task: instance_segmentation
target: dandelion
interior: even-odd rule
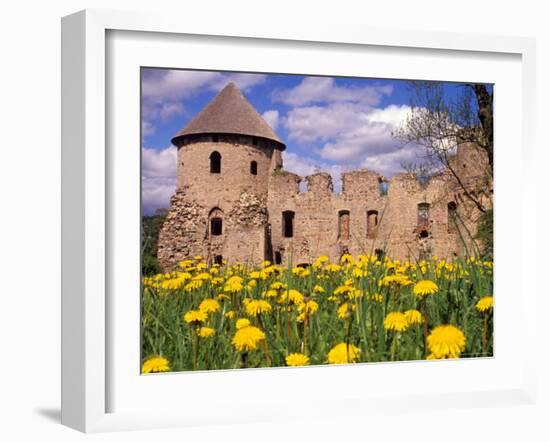
[[[166,372],[170,370],[169,362],[166,358],[159,356],[153,356],[144,361],[142,368],[142,373],[146,374],[151,373]]]
[[[483,297],[478,301],[476,305],[476,309],[480,312],[484,312],[488,311],[493,308],[493,297],[491,296],[486,296],[484,297]]]
[[[414,295],[420,299],[423,299],[429,295],[432,295],[438,292],[438,287],[433,281],[427,280],[421,280],[414,285],[413,291]]]
[[[304,296],[298,291],[293,289],[291,289],[281,295],[280,301],[284,303],[288,300],[291,303],[295,304],[299,304],[303,303]]]
[[[264,300],[250,300],[244,304],[246,304],[246,310],[247,314],[251,316],[256,316],[264,313],[268,313],[273,309],[270,303]]]
[[[184,314],[183,318],[186,323],[192,324],[196,325],[206,321],[208,315],[204,312],[199,310],[191,310]]]
[[[348,303],[344,303],[338,308],[337,313],[338,317],[343,320],[347,320],[351,315],[352,312],[355,311],[355,305],[352,305]]]
[[[324,293],[325,291],[323,287],[319,285],[315,285],[313,288],[313,292],[316,293],[321,294],[319,293]]]
[[[229,292],[237,292],[243,289],[244,288],[243,283],[243,278],[242,278],[238,276],[231,276],[226,282],[224,287],[224,291]]]
[[[229,311],[225,313],[225,317],[229,319],[232,319],[236,316],[236,312],[232,310]]]
[[[421,313],[417,310],[411,309],[413,310],[408,310],[404,312],[404,315],[408,324],[411,325],[415,325],[420,324],[423,322],[423,318]]]
[[[466,346],[466,338],[463,332],[458,328],[452,325],[441,325],[434,328],[427,339],[427,344],[431,353],[427,358],[431,359],[458,358]]]
[[[207,339],[205,338],[208,338],[214,336],[215,332],[216,331],[212,328],[206,327],[201,327],[198,331],[197,333],[199,337]]]
[[[405,331],[409,327],[409,323],[404,313],[398,312],[390,312],[386,317],[384,321],[384,329],[399,332]]]
[[[319,307],[318,303],[312,300],[308,300],[310,301],[303,302],[298,305],[298,312],[302,313],[302,312],[308,315],[314,314],[318,309]]]
[[[250,322],[248,319],[244,318],[241,318],[236,321],[236,328],[239,329],[250,326]]]
[[[200,303],[199,308],[200,311],[209,314],[207,313],[212,313],[219,312],[220,310],[220,305],[218,301],[214,299],[208,298],[206,298]]]
[[[232,341],[232,343],[237,350],[241,352],[246,352],[257,349],[258,343],[265,339],[265,334],[258,328],[254,326],[246,326],[238,329]]]
[[[302,366],[309,365],[309,357],[301,353],[290,353],[285,359],[287,366]]]
[[[359,348],[351,344],[347,344],[343,342],[338,344],[331,349],[328,354],[328,360],[329,364],[340,364],[353,363],[357,361],[360,355],[361,351]]]

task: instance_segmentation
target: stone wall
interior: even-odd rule
[[[335,195],[331,176],[326,173],[317,173],[303,178],[282,169],[281,153],[270,145],[252,145],[250,139],[230,137],[214,140],[205,138],[181,147],[178,154],[178,188],[159,240],[159,261],[167,270],[186,257],[200,255],[212,260],[217,256],[228,260],[257,263],[264,259],[296,264],[311,263],[318,255],[326,255],[335,261],[344,253],[385,253],[395,259],[414,260],[427,256],[451,257],[471,254],[477,245],[473,239],[480,213],[458,182],[457,178],[474,194],[485,193],[489,199],[493,184],[487,180],[487,159],[484,151],[472,144],[462,144],[451,162],[457,177],[446,171],[423,182],[411,174],[399,174],[388,180],[371,170],[356,170],[342,174],[342,192]],[[211,236],[209,215],[214,207],[223,213],[223,235]],[[210,174],[209,156],[214,149],[222,155],[222,169],[220,174]],[[284,212],[292,212],[292,232],[285,231]],[[427,204],[427,218],[419,219],[419,204]],[[252,175],[249,168],[250,161],[257,161],[258,175]],[[302,180],[307,184],[307,191],[299,191]]]

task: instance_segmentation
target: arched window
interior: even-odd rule
[[[219,152],[215,151],[213,152],[212,152],[209,158],[210,158],[210,173],[221,173],[221,155]]]
[[[427,203],[423,202],[418,204],[418,219],[417,223],[419,228],[427,228],[429,224],[429,209],[430,205]]]
[[[223,213],[220,208],[215,208],[210,211],[209,218],[210,236],[219,236],[223,234]]]
[[[338,212],[339,220],[339,225],[338,223],[339,229],[338,236],[340,240],[344,240],[345,241],[349,240],[350,236],[350,214],[349,210],[342,210]]]
[[[372,239],[376,238],[377,233],[378,217],[378,211],[374,210],[370,210],[368,211],[367,212],[367,238]]]
[[[448,233],[452,233],[457,231],[457,206],[456,202],[452,201],[450,202],[449,202],[447,206],[448,222]]]
[[[294,229],[294,218],[295,212],[291,211],[284,211],[282,214],[283,236],[288,238],[293,237]]]
[[[257,175],[257,162],[255,161],[251,161],[250,166],[250,173],[253,175]]]

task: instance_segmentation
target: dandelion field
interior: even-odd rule
[[[257,268],[248,268],[241,264],[209,266],[199,257],[181,262],[177,271],[143,278],[142,291],[142,373],[181,371],[355,363],[493,356],[493,262],[473,258],[451,261],[434,258],[416,263],[395,261],[368,255],[356,256],[344,255],[339,263],[331,263],[326,256],[319,257],[308,267],[283,267],[264,262]]]

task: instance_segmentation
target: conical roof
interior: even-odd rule
[[[207,105],[199,114],[172,139],[172,143],[176,145],[181,145],[183,138],[190,135],[203,134],[239,134],[246,135],[268,139],[277,142],[280,146],[281,150],[285,149],[285,145],[277,136],[271,128],[259,114],[245,97],[234,83],[228,83],[220,93],[211,101]]]

